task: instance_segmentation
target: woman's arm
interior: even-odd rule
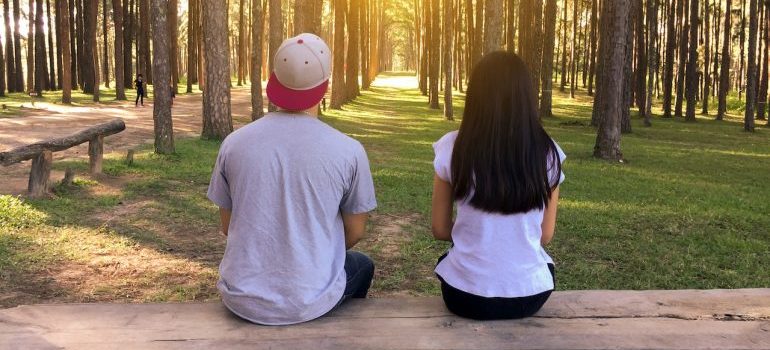
[[[453,224],[452,216],[453,210],[453,190],[451,184],[434,175],[434,182],[432,200],[432,232],[434,237],[439,240],[452,241],[451,234]]]
[[[552,192],[546,208],[545,209],[543,219],[541,226],[542,232],[541,241],[541,245],[545,246],[545,245],[549,244],[553,237],[555,229],[556,223],[556,218],[559,195],[559,187],[557,186]]]

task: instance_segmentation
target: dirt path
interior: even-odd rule
[[[25,108],[25,112],[20,116],[0,119],[0,150],[6,150],[26,144],[67,135],[96,124],[118,117],[123,118],[127,124],[125,132],[105,138],[105,153],[133,148],[145,143],[153,143],[153,121],[152,117],[153,105],[151,100],[145,100],[145,107],[135,107],[133,102],[124,102],[117,104],[86,106],[68,106],[46,103],[37,103],[34,108]],[[175,136],[188,136],[200,134],[201,129],[201,94],[181,94],[177,96],[172,112]],[[7,167],[0,167],[0,194],[21,194],[26,191],[29,169],[29,161]],[[248,88],[233,88],[231,92],[232,96],[232,113],[236,125],[248,123],[250,113],[250,92]],[[54,160],[69,158],[87,157],[87,143],[68,150],[54,153]],[[55,179],[63,175],[53,171],[52,178]]]

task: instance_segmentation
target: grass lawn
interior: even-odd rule
[[[559,93],[554,100],[555,118],[545,121],[547,130],[568,155],[555,239],[548,249],[557,262],[557,289],[661,289],[770,287],[770,221],[767,208],[770,197],[770,129],[759,126],[754,134],[743,132],[738,113],[720,123],[703,116],[695,123],[654,118],[652,128],[644,128],[639,118],[633,120],[634,133],[623,136],[622,148],[628,163],[616,165],[592,158],[596,130],[588,125],[592,105],[586,96],[573,100]],[[205,191],[219,143],[195,139],[180,139],[174,156],[156,156],[146,146],[131,167],[123,163],[120,154],[111,154],[105,162],[106,175],[95,179],[83,176],[71,187],[58,186],[53,200],[23,200],[0,195],[0,305],[47,301],[152,301],[215,299],[216,268],[224,247],[224,239],[217,234],[216,208],[205,199]],[[410,86],[411,78],[393,74],[340,111],[328,111],[322,120],[363,142],[369,154],[380,206],[372,218],[369,235],[359,249],[373,256],[378,266],[374,295],[438,295],[439,289],[432,272],[434,261],[448,246],[431,238],[429,225],[432,166],[432,142],[460,125],[443,119],[440,112],[426,108],[426,98]],[[87,173],[86,161],[54,162],[56,168],[72,167]],[[461,116],[461,94],[457,94],[455,114]]]

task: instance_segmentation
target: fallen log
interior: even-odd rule
[[[15,148],[4,152],[0,152],[0,165],[7,166],[36,157],[44,151],[48,151],[55,152],[67,149],[85,142],[94,141],[101,142],[104,136],[112,135],[125,130],[125,124],[122,119],[116,118],[114,120],[97,125],[65,137],[43,141]],[[99,153],[101,153],[102,146],[94,144],[93,148],[89,147],[92,163]],[[96,168],[101,168],[100,160]],[[91,170],[95,170],[92,166]]]

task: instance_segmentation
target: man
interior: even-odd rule
[[[136,79],[134,82],[137,91],[137,95],[135,103],[135,107],[139,105],[141,101],[141,106],[143,106],[143,100],[145,96],[145,85],[143,81],[143,77],[142,74],[138,74]]]
[[[367,156],[361,144],[319,120],[317,116],[318,106],[327,89],[330,75],[330,49],[317,35],[302,34],[284,42],[276,52],[274,68],[267,85],[267,97],[280,109],[231,133],[223,142],[212,175],[207,197],[220,207],[223,234],[227,235],[227,245],[220,267],[220,279],[217,286],[221,293],[223,302],[233,313],[255,323],[271,325],[293,324],[318,318],[349,298],[364,298],[367,294],[375,268],[370,258],[361,253],[349,251],[363,236],[368,213],[377,206]]]

